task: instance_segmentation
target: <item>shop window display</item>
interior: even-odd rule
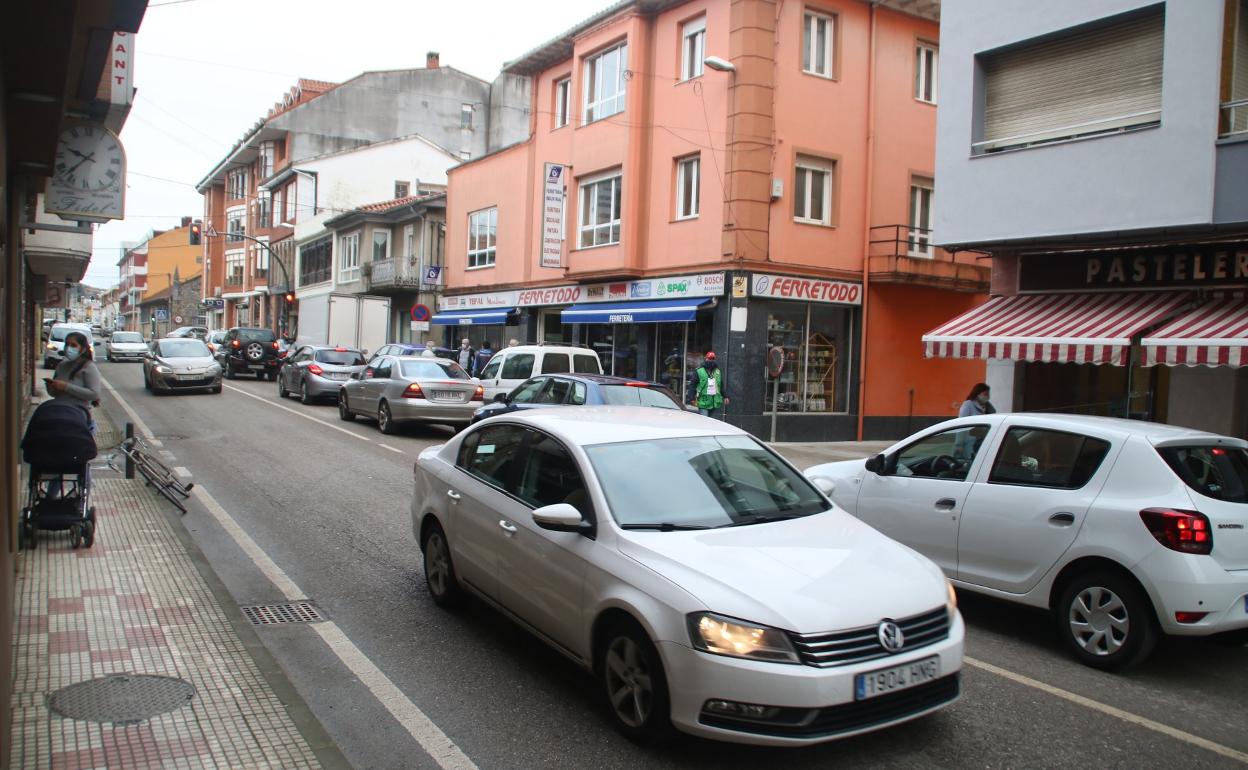
[[[833,306],[812,306],[776,311],[769,314],[767,326],[769,348],[780,350],[785,363],[776,383],[768,380],[765,390],[765,411],[820,413],[845,412],[847,408],[848,342],[850,338],[850,309]]]

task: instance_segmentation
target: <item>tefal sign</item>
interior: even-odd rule
[[[861,285],[856,283],[764,274],[754,274],[751,281],[751,295],[757,297],[837,304],[861,305]]]

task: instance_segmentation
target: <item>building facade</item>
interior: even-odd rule
[[[146,293],[139,306],[139,326],[146,332],[151,332],[153,337],[160,337],[181,326],[204,326],[205,316],[202,301],[202,275],[196,275],[188,279],[179,278],[162,289]]]
[[[118,300],[116,326],[118,330],[136,331],[140,330],[139,305],[147,288],[148,239],[135,243],[123,243],[123,253],[117,264],[119,272]]]
[[[955,255],[931,246],[940,3],[831,0],[790,4],[761,0],[648,1],[617,4],[505,66],[504,73],[532,80],[529,139],[450,170],[447,212],[447,291],[434,322],[448,327],[447,341],[461,337],[578,343],[598,350],[605,372],[665,381],[681,392],[707,350],[714,350],[726,373],[727,419],[761,436],[785,441],[892,437],[953,415],[969,387],[984,377],[982,363],[925,359],[918,337],[936,321],[982,302],[989,269],[972,255]]]
[[[140,306],[154,295],[169,288],[173,281],[193,278],[203,273],[203,247],[190,245],[191,217],[184,217],[181,227],[160,231],[151,231],[141,242],[123,244],[123,255],[118,262],[119,276],[118,318],[117,328],[132,331],[143,331],[149,328]]]
[[[930,355],[987,359],[997,406],[1145,418],[1246,436],[1248,428],[1248,306],[1244,298],[1248,283],[1248,1],[1198,3],[1103,0],[1046,2],[1043,8],[1019,1],[977,0],[948,7],[941,40],[945,67],[938,135],[936,234],[938,244],[992,255],[992,300],[974,313],[942,322],[925,336]]]

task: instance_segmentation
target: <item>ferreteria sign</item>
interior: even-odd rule
[[[593,284],[581,284],[441,297],[439,301],[439,310],[458,310],[557,305],[580,303],[722,296],[726,286],[725,273],[718,273],[679,276]]]
[[[1199,288],[1248,286],[1248,242],[1188,245],[1186,246],[1151,247],[1104,252],[1056,255],[1035,255],[1022,257],[1019,272],[1019,292],[1153,289],[1182,287]]]
[[[861,285],[857,283],[754,273],[752,277],[751,294],[756,297],[762,297],[823,303],[861,305]]]

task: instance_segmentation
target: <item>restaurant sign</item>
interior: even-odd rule
[[[1055,255],[1034,255],[1021,257],[1019,269],[1019,292],[1060,291],[1088,291],[1184,288],[1212,288],[1248,285],[1248,243],[1239,242],[1185,246],[1146,247],[1102,252]]]
[[[444,296],[439,299],[439,310],[457,310],[540,306],[598,302],[722,296],[725,292],[726,284],[725,273],[714,273],[591,284],[570,285],[453,296]]]

